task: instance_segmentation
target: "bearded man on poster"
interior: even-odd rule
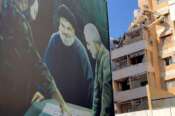
[[[95,72],[94,90],[93,99],[93,116],[113,116],[114,114],[113,101],[112,82],[112,74],[111,69],[109,52],[102,43],[100,35],[95,25],[91,23],[89,23],[85,25],[84,29],[84,33],[87,46],[87,47],[90,52],[92,56],[96,61]]]
[[[67,6],[63,4],[63,5],[59,6],[58,9],[59,20],[58,21],[59,24],[57,32],[53,33],[49,41],[48,46],[45,52],[44,61],[47,65],[56,82],[57,85],[64,97],[67,102],[78,105],[86,107],[88,107],[90,103],[89,89],[91,81],[93,80],[93,76],[91,66],[87,52],[85,48],[81,42],[76,35],[77,23],[77,21],[74,15],[71,11]]]

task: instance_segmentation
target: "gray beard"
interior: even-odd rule
[[[68,38],[61,34],[60,35],[61,39],[64,45],[67,46],[71,46],[74,42],[76,38],[75,36]]]

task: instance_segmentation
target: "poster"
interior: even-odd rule
[[[113,109],[112,77],[110,65],[109,42],[107,10],[107,4],[105,0],[25,0],[0,0],[0,80],[0,115],[4,115],[9,116],[13,115],[18,116],[22,115],[29,116],[44,116],[42,115],[57,116],[61,115],[68,116],[82,116],[80,115],[109,116],[113,115]]]

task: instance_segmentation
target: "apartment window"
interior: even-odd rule
[[[169,35],[167,36],[161,37],[161,41],[160,46],[161,44],[162,49],[166,49],[172,46],[173,46],[172,37],[173,36]]]
[[[145,110],[143,109],[148,109],[148,101],[146,97],[142,98],[136,99],[133,100],[122,103],[121,102],[121,107],[122,113],[136,111]]]
[[[121,105],[121,109],[122,113],[129,112],[133,111],[132,110],[132,106],[130,102],[125,102],[127,103],[122,103]]]
[[[172,81],[168,81],[167,80],[166,85],[167,88],[171,88],[175,87],[175,80],[170,80]]]
[[[136,56],[130,59],[130,63],[133,65],[137,64],[142,63],[144,55],[139,55],[141,56]]]
[[[115,69],[120,69],[125,67],[128,66],[127,57],[128,56],[124,56],[124,57],[119,58],[115,60],[112,61],[115,63]]]
[[[148,82],[147,81],[147,80],[143,81],[139,84],[142,86],[146,86]]]
[[[129,79],[128,78],[123,80],[122,79],[119,83],[121,88],[121,91],[129,90],[130,88]]]
[[[171,57],[167,57],[163,59],[165,67],[166,66],[168,66],[172,64],[172,57],[170,56]]]
[[[133,111],[137,111],[141,110],[148,109],[148,102],[146,97],[138,99],[137,99],[133,101],[132,105]]]
[[[144,53],[145,52],[142,51],[132,54],[129,56],[130,60],[130,64],[133,65],[138,64],[143,62],[144,57]]]
[[[147,79],[147,75],[145,74],[141,75],[138,75],[138,76],[134,78],[130,78],[133,79],[131,81],[131,85],[133,89],[136,88],[146,86],[148,82]]]

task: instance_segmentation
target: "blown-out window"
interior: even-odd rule
[[[165,67],[166,66],[173,64],[172,63],[172,57],[170,56],[168,57],[167,57],[163,59]]]

